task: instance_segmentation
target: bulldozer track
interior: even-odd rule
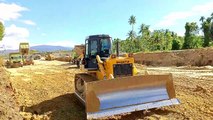
[[[76,96],[81,98],[79,99],[83,102],[85,102],[85,86],[88,82],[92,82],[98,80],[96,78],[88,74],[84,73],[79,73],[81,74],[76,74],[75,77],[75,93],[78,95]]]

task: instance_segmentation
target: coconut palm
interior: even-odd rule
[[[133,15],[131,15],[128,22],[129,22],[129,23],[132,27],[132,31],[134,31],[134,26],[136,22],[136,17]]]
[[[137,37],[136,36],[135,32],[131,30],[132,31],[129,31],[127,35],[129,36],[127,37],[131,39],[129,40],[133,40]]]
[[[149,26],[150,27],[149,25],[141,24],[140,28],[139,29],[139,34],[142,34],[142,36],[147,35],[149,36],[150,34]]]
[[[207,23],[210,23],[212,18],[210,17],[209,17],[206,19]]]
[[[142,34],[142,36],[146,25],[142,23],[139,29],[139,34]]]
[[[203,22],[205,19],[204,15],[203,17],[202,15],[199,21],[201,21],[203,24]]]
[[[213,12],[211,15],[211,19],[213,19]]]

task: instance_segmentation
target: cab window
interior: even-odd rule
[[[98,45],[97,40],[92,40],[90,46],[91,44],[90,48],[91,52],[91,56],[96,56],[98,51],[97,46],[98,48]]]
[[[101,39],[101,56],[105,57],[106,56],[107,57],[110,53],[110,46],[111,48],[110,44],[110,40],[108,39]]]

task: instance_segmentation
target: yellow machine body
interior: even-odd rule
[[[131,64],[133,68],[132,71],[132,75],[130,76],[133,76],[137,74],[137,70],[135,66],[134,65],[134,59],[135,58],[126,56],[122,57],[111,57],[114,55],[110,56],[108,59],[107,58],[105,62],[101,61],[99,56],[97,56],[97,59],[96,57],[98,64],[99,70],[97,71],[95,71],[97,79],[100,80],[112,79],[114,78],[113,74],[114,72],[113,65],[118,64]],[[124,76],[126,75],[121,75]]]

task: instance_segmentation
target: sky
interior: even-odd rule
[[[128,24],[128,20],[131,15],[136,16],[135,32],[139,32],[139,28],[142,23],[149,25],[151,30],[160,29],[168,29],[175,32],[183,36],[185,31],[184,26],[186,22],[197,22],[200,24],[199,20],[201,16],[209,17],[213,11],[213,0],[0,0],[0,21],[5,25],[5,36],[0,43],[0,49],[3,45],[7,49],[18,49],[19,43],[22,42],[29,42],[31,46],[40,45],[56,45],[68,47],[72,47],[77,44],[83,44],[86,36],[97,34],[108,34],[113,38],[125,39],[129,30],[131,30],[131,26]]]

